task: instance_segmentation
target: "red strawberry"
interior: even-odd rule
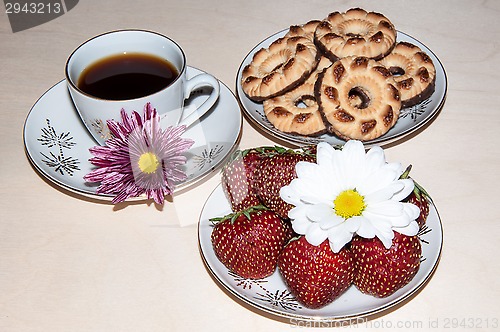
[[[405,199],[405,202],[411,203],[417,206],[420,210],[419,216],[416,220],[421,229],[425,224],[430,211],[430,204],[432,200],[424,188],[419,185],[415,180],[413,180],[414,184],[414,189],[412,193]],[[405,171],[401,177],[402,178],[409,178],[409,173],[411,169],[411,164]]]
[[[288,239],[288,231],[282,220],[273,212],[262,206],[255,206],[241,212],[232,214],[223,218],[215,218],[211,220],[216,223],[210,238],[216,255],[221,262],[229,269],[240,276],[246,278],[257,279],[264,278],[270,275],[275,271],[278,257],[286,243]]]
[[[331,249],[328,240],[326,240],[318,246],[312,246],[303,236],[295,240],[292,240],[285,248],[279,257],[278,264],[279,270],[292,294],[305,306],[311,308],[320,308],[332,302],[344,292],[352,284],[354,269],[352,254],[345,247],[338,253],[334,253]]]
[[[286,239],[287,239],[285,243],[287,243],[293,238],[299,235],[294,231],[291,223],[290,220],[283,220],[283,224],[285,225],[286,235]]]
[[[295,166],[300,161],[315,162],[315,155],[308,150],[299,151],[282,149],[275,154],[262,160],[258,168],[255,173],[256,179],[255,187],[257,195],[263,204],[280,215],[281,218],[287,219],[289,210],[294,207],[282,200],[279,193],[282,187],[290,184],[291,181],[296,178]]]
[[[237,151],[232,158],[225,166],[222,171],[221,181],[223,190],[227,198],[231,205],[232,210],[236,212],[244,210],[252,206],[259,205],[261,204],[255,192],[254,185],[254,173],[256,168],[260,163],[263,156],[260,152],[250,149],[251,150]]]
[[[351,251],[354,256],[355,274],[354,279],[354,283],[361,292],[382,298],[390,295],[410,282],[418,271],[420,265],[421,249],[421,244],[418,236],[407,236],[394,231],[395,236],[390,249],[386,249],[382,242],[377,238],[366,239],[361,237],[355,237],[351,243]]]

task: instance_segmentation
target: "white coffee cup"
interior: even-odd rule
[[[150,103],[152,107],[156,109],[161,118],[161,125],[164,129],[169,126],[184,125],[189,126],[194,123],[214,105],[219,96],[219,81],[209,74],[200,74],[190,79],[186,77],[187,66],[185,53],[178,44],[171,39],[159,33],[143,30],[118,30],[105,33],[92,38],[85,42],[75,49],[66,62],[65,72],[68,88],[74,104],[83,122],[96,141],[103,146],[110,135],[106,120],[120,120],[120,112],[122,108],[127,112],[137,111],[141,114],[146,104]],[[117,100],[102,99],[91,95],[81,90],[78,86],[78,80],[85,69],[102,59],[125,52],[149,54],[167,60],[178,70],[178,76],[174,81],[159,91],[140,98]],[[188,99],[192,91],[205,86],[212,87],[210,95],[206,101],[195,110],[191,110],[190,114],[185,114],[184,101]]]

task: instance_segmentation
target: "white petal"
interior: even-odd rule
[[[343,218],[339,216],[334,213],[330,214],[332,215],[326,217],[319,222],[322,229],[327,230],[333,227],[335,227],[345,222],[344,218]]]
[[[373,192],[381,190],[391,185],[398,177],[397,173],[393,170],[384,167],[378,169],[371,173],[365,178],[363,180],[357,187],[358,191],[363,195],[368,195]]]
[[[412,221],[416,219],[409,215],[405,208],[406,203],[396,202],[392,201],[395,203],[393,207],[384,211],[383,209],[366,209],[363,213],[364,216],[370,219],[375,227],[378,228],[379,223],[384,222],[384,225],[387,224],[391,225],[391,227],[403,227],[408,225]],[[410,212],[411,213],[415,212],[412,209]]]
[[[393,226],[391,221],[387,217],[383,217],[364,211],[363,216],[370,220],[371,225],[372,225],[375,230],[375,233],[377,237],[381,236],[390,237],[392,241],[393,233],[392,228]]]
[[[302,178],[309,178],[314,177],[317,171],[318,165],[315,163],[308,162],[304,161],[300,161],[296,164],[295,169],[297,177]]]
[[[377,190],[365,195],[364,196],[365,203],[368,205],[379,202],[392,199],[394,196],[394,194],[400,191],[404,188],[404,184],[403,184],[399,182],[394,182],[389,185],[381,189]]]
[[[337,151],[329,144],[325,142],[320,142],[317,146],[317,164],[322,165],[331,163],[332,160]]]
[[[329,203],[329,201],[324,199],[324,195],[319,196],[309,195],[305,195],[301,197],[301,202],[305,204],[312,205],[325,204],[325,205]]]
[[[337,226],[342,224],[345,223],[346,219],[342,217],[333,212],[333,210],[332,209],[332,214],[328,217],[320,221],[321,227],[326,230],[327,229],[329,229],[333,227],[337,227]]]
[[[377,229],[376,236],[383,242],[386,247],[388,247],[386,244],[390,242],[392,242],[392,240],[394,237],[394,232],[392,229],[386,232],[381,232],[380,229]],[[390,243],[389,246],[390,248]]]
[[[401,163],[394,162],[396,163],[387,163],[385,167],[387,167],[393,170],[398,174],[398,178],[403,174],[404,170]]]
[[[339,174],[336,172],[337,160],[341,155],[341,150],[337,150],[333,148],[330,144],[323,142],[318,144],[317,149],[317,161],[316,161],[319,166],[318,174],[318,178],[324,183],[331,185],[338,185]]]
[[[362,183],[366,177],[366,173],[365,168],[366,159],[365,150],[363,144],[359,141],[351,140],[346,143],[342,149],[342,157],[343,169],[344,175],[350,184],[350,188],[356,187]]]
[[[386,161],[383,149],[382,148],[378,146],[373,146],[366,154],[366,166],[367,164],[366,173],[370,173],[381,167],[386,164]]]
[[[342,224],[338,226],[333,228],[331,228],[328,232],[328,237],[330,244],[331,247],[334,252],[337,253],[341,250],[344,245],[352,240],[353,234],[353,233],[346,229],[346,227]]]
[[[399,192],[394,195],[392,199],[395,200],[400,201],[407,197],[414,189],[414,183],[412,179],[402,179],[397,181],[405,186]]]
[[[303,180],[297,183],[295,190],[299,192],[303,201],[312,204],[325,203],[333,201],[334,197],[336,197],[335,193],[332,191],[337,189],[328,183],[328,182],[322,179],[321,172],[318,172],[315,179],[307,180]]]
[[[305,235],[306,234],[309,228],[312,224],[311,222],[306,219],[296,219],[291,221],[293,230],[298,234],[303,235]]]
[[[360,217],[356,216],[346,220],[344,223],[344,228],[351,233],[356,233],[359,228],[364,217]]]
[[[342,191],[345,185],[344,183],[346,179],[345,172],[343,171],[344,167],[342,165],[342,151],[333,149],[334,148],[326,143],[322,148],[318,145],[318,159],[317,161],[320,167],[319,166],[317,177],[321,184],[328,187],[331,192],[338,192]]]
[[[335,253],[338,253],[345,245],[346,244],[352,240],[352,235],[346,233],[345,236],[346,237],[337,237],[335,241],[333,242],[331,241],[329,242],[331,250]]]
[[[381,228],[380,227],[376,229],[376,236],[384,245],[388,250],[391,247],[393,238],[394,238],[394,232],[391,227],[391,229]]]
[[[404,211],[407,215],[409,219],[414,220],[418,218],[420,213],[420,209],[415,205],[411,203],[400,203],[403,205]]]
[[[400,215],[399,216],[387,217],[388,221],[390,222],[393,227],[404,227],[411,223],[414,219],[408,217],[408,214],[403,211],[404,212]]]
[[[402,203],[395,201],[389,200],[379,202],[367,205],[365,211],[375,214],[381,217],[396,217],[401,216],[404,212],[404,208]]]
[[[298,197],[303,202],[311,204],[315,204],[325,202],[329,200],[333,200],[333,195],[331,186],[327,185],[321,178],[319,169],[312,178],[297,178],[291,181],[290,185],[285,187],[290,187],[292,191],[288,198],[282,198],[285,200]],[[288,191],[285,191],[285,194],[288,194]]]
[[[383,244],[386,249],[388,249],[392,246],[392,242],[393,236],[391,239],[390,237],[377,235],[377,236]]]
[[[372,224],[369,219],[368,219],[364,217],[359,217],[357,218],[362,218],[360,221],[360,225],[356,233],[360,236],[364,238],[371,238],[375,237],[376,231],[376,229]]]
[[[365,149],[362,142],[357,140],[350,140],[343,146],[342,151],[349,154],[358,155],[365,155]]]
[[[292,180],[288,186],[285,186],[280,189],[280,197],[285,201],[293,205],[298,205],[303,203],[307,203],[307,200],[304,200],[304,194],[309,192],[312,190],[311,186],[308,181],[304,181],[300,179],[296,178],[297,179]]]
[[[309,207],[309,206],[304,204],[300,204],[292,208],[288,213],[288,217],[293,220],[298,219],[307,219],[307,211]]]
[[[313,221],[318,222],[323,219],[327,217],[332,215],[333,211],[332,206],[330,206],[326,204],[315,204],[308,209],[307,213],[307,217]]]
[[[318,187],[321,187],[327,198],[333,200],[338,194],[342,189],[343,181],[341,178],[335,163],[331,163],[329,164],[325,164],[320,167],[317,174],[317,180],[314,184]]]
[[[311,244],[315,246],[316,246],[320,245],[323,241],[327,239],[328,234],[329,233],[321,229],[317,223],[312,223],[314,224],[311,224],[305,235],[306,240]]]
[[[416,221],[412,221],[408,226],[404,227],[394,228],[394,231],[396,231],[404,235],[411,236],[413,236],[417,234],[419,230],[419,227]]]
[[[301,201],[299,196],[292,186],[288,185],[290,186],[285,186],[281,188],[280,189],[280,197],[286,202],[295,206],[299,205]]]

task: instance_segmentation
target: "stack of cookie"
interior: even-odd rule
[[[430,57],[417,46],[406,42],[396,42],[397,31],[389,19],[381,14],[354,8],[342,13],[334,12],[322,21],[314,20],[302,25],[292,25],[285,36],[276,40],[267,48],[261,49],[255,53],[250,64],[243,69],[241,85],[244,92],[253,101],[262,102],[266,117],[280,131],[308,136],[315,136],[328,133],[345,140],[354,139],[366,141],[382,136],[397,123],[401,108],[414,105],[429,97],[434,92],[435,78],[435,69]]]

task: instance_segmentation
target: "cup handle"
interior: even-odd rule
[[[209,110],[210,110],[217,100],[218,100],[220,92],[220,85],[218,80],[211,75],[206,73],[204,74],[200,74],[186,81],[184,89],[186,98],[187,99],[194,90],[200,87],[211,86],[213,89],[208,99],[201,104],[201,105],[186,116],[182,115],[179,121],[178,125],[185,125],[188,127],[190,126],[201,117]]]

